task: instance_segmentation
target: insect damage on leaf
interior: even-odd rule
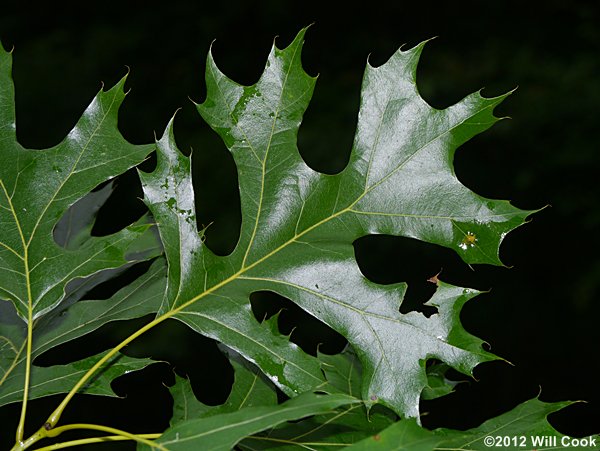
[[[328,175],[309,169],[297,149],[297,134],[317,80],[304,72],[300,60],[304,29],[285,50],[273,46],[264,71],[256,85],[242,86],[223,75],[209,53],[206,70],[207,98],[196,107],[205,121],[220,135],[237,165],[242,214],[239,242],[231,254],[221,258],[208,249],[190,218],[195,213],[189,160],[177,150],[171,124],[158,144],[158,165],[153,173],[140,173],[148,207],[156,218],[169,266],[169,281],[160,312],[178,319],[199,332],[217,339],[253,362],[288,395],[324,387],[325,382],[317,360],[304,353],[267,323],[257,324],[251,313],[249,295],[265,289],[286,297],[348,338],[363,366],[361,396],[367,403],[380,402],[406,417],[418,417],[419,396],[427,384],[425,361],[435,358],[468,375],[478,363],[496,358],[482,348],[482,341],[468,334],[460,325],[460,308],[478,293],[438,281],[436,293],[427,303],[438,310],[428,318],[418,312],[400,313],[399,308],[406,290],[406,284],[378,285],[366,279],[356,264],[352,242],[370,233],[410,237],[452,248],[468,263],[500,264],[498,248],[506,233],[522,224],[530,212],[517,209],[508,202],[482,198],[462,185],[453,173],[452,160],[456,148],[497,121],[492,111],[507,95],[486,99],[476,92],[445,110],[432,109],[420,96],[416,87],[416,67],[424,42],[407,51],[397,51],[388,62],[377,68],[368,65],[364,75],[358,125],[348,165],[340,174]]]

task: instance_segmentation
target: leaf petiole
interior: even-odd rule
[[[174,313],[174,311],[170,311],[152,321],[136,331],[112,349],[85,373],[69,392],[65,397],[61,403],[50,416],[45,426],[51,429],[56,425],[68,403],[86,382],[108,361],[118,352],[134,340],[161,322],[171,317]]]
[[[23,255],[16,253],[23,261],[26,281],[27,293],[27,314],[28,318],[27,325],[27,339],[26,364],[23,397],[20,420],[16,432],[16,444],[22,442],[24,436],[25,422],[27,409],[27,405],[29,397],[29,390],[31,370],[32,339],[33,337],[33,304],[31,287],[28,249],[30,244],[25,239],[21,225],[12,201],[12,196],[9,194],[3,181],[0,179],[0,185],[9,205],[9,209],[14,219],[23,248]]]
[[[45,438],[56,437],[64,432],[71,430],[95,430],[114,434],[113,436],[97,437],[82,439],[59,443],[40,448],[38,451],[60,449],[82,444],[95,443],[100,443],[106,441],[131,440],[148,445],[153,449],[158,449],[164,451],[168,451],[161,445],[155,443],[149,439],[155,439],[161,436],[161,433],[147,434],[134,434],[111,427],[93,424],[72,424],[49,429],[43,427],[30,437],[24,442],[18,443],[12,448],[12,451],[22,450],[26,449],[38,441]]]
[[[105,436],[74,440],[66,442],[63,442],[51,445],[38,449],[38,451],[49,451],[61,449],[83,445],[95,443],[99,443],[115,441],[122,441],[129,440],[131,438],[120,435],[116,435],[112,436]],[[144,439],[154,439],[158,438],[162,434],[155,433],[157,434],[137,434],[136,437]],[[158,447],[159,445],[152,444],[153,447]]]
[[[77,424],[69,424],[52,429],[47,432],[47,437],[55,437],[67,431],[83,429],[106,432],[113,434],[118,437],[122,437],[121,440],[133,440],[135,441],[163,451],[167,451],[165,447],[150,440],[146,436],[150,435],[153,438],[158,438],[162,434],[142,434],[144,435],[135,434],[106,426],[95,424],[75,423]],[[69,442],[59,443],[41,449],[58,449],[66,447],[64,446],[60,446],[60,448],[56,448],[57,445],[62,445]],[[96,440],[101,441],[107,437],[95,437]],[[82,439],[86,441],[91,439]]]
[[[145,332],[173,315],[177,311],[170,311],[147,324],[135,332],[113,348],[89,369],[73,387],[60,404],[50,416],[45,424],[34,434],[24,441],[18,440],[13,448],[13,451],[20,450],[24,450],[38,441],[44,438],[58,435],[55,431],[63,431],[66,426],[53,428],[58,422],[64,410],[70,401],[86,382],[107,362],[119,351]],[[117,430],[103,426],[93,425],[96,430],[103,430],[107,432],[115,431]]]
[[[27,409],[27,404],[29,396],[29,390],[31,370],[32,341],[33,329],[32,308],[29,309],[28,327],[27,334],[26,365],[22,405],[20,418],[16,434],[16,443],[21,442],[24,436],[25,421]]]
[[[155,449],[155,448],[164,451],[168,451],[162,445],[157,444],[141,435],[131,433],[117,429],[111,427],[93,424],[85,424],[72,424],[58,427],[47,431],[47,437],[55,437],[69,430],[78,430],[82,429],[87,430],[95,430],[110,433],[123,438],[145,444]],[[162,434],[149,434],[157,438]],[[104,437],[100,437],[101,440]]]

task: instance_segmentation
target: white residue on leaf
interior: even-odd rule
[[[478,240],[477,236],[473,233],[469,231],[458,245],[461,249],[466,251],[466,250],[475,246],[475,244]]]
[[[79,127],[76,127],[72,129],[67,138],[72,141],[79,142],[82,140],[82,134]]]

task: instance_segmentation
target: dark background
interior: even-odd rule
[[[218,137],[203,123],[189,99],[204,100],[204,61],[211,41],[219,68],[239,83],[252,84],[259,77],[275,35],[279,47],[286,47],[301,27],[314,23],[307,35],[303,60],[307,72],[321,75],[299,136],[301,152],[311,167],[329,173],[340,171],[347,161],[356,121],[362,72],[368,55],[373,66],[381,64],[403,43],[410,47],[427,38],[439,36],[425,47],[417,77],[422,96],[432,105],[442,109],[481,87],[488,97],[519,87],[497,110],[498,116],[512,116],[463,146],[456,154],[456,171],[463,183],[486,197],[510,199],[518,207],[532,210],[548,206],[506,239],[501,251],[502,260],[512,269],[482,266],[471,269],[449,250],[401,238],[369,237],[355,243],[358,262],[366,276],[380,283],[409,281],[409,293],[405,308],[417,308],[433,290],[425,280],[443,268],[441,278],[455,284],[491,290],[466,306],[462,316],[466,329],[490,343],[492,351],[513,363],[495,362],[478,367],[475,380],[460,385],[455,394],[422,405],[425,426],[469,428],[539,394],[544,401],[586,400],[550,417],[553,424],[566,435],[584,435],[600,432],[599,366],[597,349],[600,306],[600,241],[598,113],[600,102],[600,9],[596,3],[549,1],[535,8],[523,2],[366,2],[360,6],[265,1],[256,3],[148,2],[135,1],[78,6],[56,3],[40,6],[26,2],[1,7],[0,38],[7,49],[14,47],[14,72],[19,140],[25,147],[46,148],[63,139],[103,82],[108,88],[129,71],[127,86],[132,89],[121,110],[120,127],[126,138],[135,143],[151,142],[179,107],[175,131],[180,149],[193,150],[199,224],[208,225],[208,245],[223,255],[235,246],[240,218],[234,163]],[[113,386],[127,398],[107,401],[79,398],[64,419],[93,422],[109,416],[114,426],[148,433],[166,427],[172,405],[164,384],[172,384],[172,371],[167,364],[160,364],[117,381]],[[232,372],[213,343],[174,323],[168,324],[129,348],[129,353],[171,361],[180,374],[190,374],[198,397],[213,404],[226,398]],[[132,172],[121,179],[115,194],[100,214],[93,233],[108,234],[142,214],[141,191]],[[321,340],[325,351],[338,352],[343,344],[339,337],[314,337],[311,321],[279,297],[259,296],[253,300],[257,315],[286,308],[281,324],[282,331],[298,326],[293,336],[312,352]],[[100,352],[138,323],[107,327],[93,337],[45,357],[39,364],[61,363],[78,355]],[[19,406],[0,408],[2,430],[0,446],[11,443]],[[34,402],[29,426],[37,428],[57,399]],[[115,288],[105,286],[90,295],[107,297]]]

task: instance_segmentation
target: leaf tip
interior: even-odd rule
[[[289,45],[283,49],[279,49],[276,45],[276,40],[279,36],[275,36],[273,43],[272,49],[268,59],[267,68],[271,62],[272,58],[274,58],[278,55],[282,55],[286,53],[291,53],[291,58],[293,61],[295,54],[301,55],[304,43],[304,39],[307,31],[313,25],[311,24],[300,30]],[[308,75],[302,66],[302,62],[299,63],[303,73],[308,77],[314,81],[319,76],[312,76]]]
[[[308,26],[302,28],[296,35],[290,44],[284,49],[282,49],[283,51],[297,47],[302,47],[304,42],[305,35],[308,30],[312,25],[313,24],[309,24]],[[274,39],[274,45],[276,40],[278,36],[277,35]]]
[[[192,102],[195,107],[197,108],[202,104],[199,102],[197,102],[189,96],[188,95],[188,100]]]
[[[393,79],[397,80],[398,76],[416,86],[416,74],[420,56],[426,44],[436,38],[434,37],[421,42],[405,51],[404,48],[406,44],[402,44],[390,57],[386,62],[379,66],[375,67],[369,62],[370,54],[367,60],[367,68],[374,71],[383,70],[391,76],[393,75]]]
[[[427,283],[428,282],[435,284],[437,286],[439,286],[440,283],[439,276],[442,273],[443,267],[438,273],[431,277],[427,279]]]
[[[125,90],[125,85],[129,72],[127,72],[118,82],[109,89],[105,89],[105,84],[102,80],[101,85],[100,94],[107,95],[113,95],[115,104],[118,108],[127,93]]]
[[[213,39],[210,44],[209,47],[206,58],[207,69],[207,71],[209,66],[212,67],[216,67],[215,59],[214,58],[213,49],[217,39]]]
[[[125,74],[122,78],[121,80],[123,81],[123,90],[124,88],[125,82],[126,82],[131,72],[130,66],[126,65],[125,66]],[[128,95],[131,90],[131,88],[124,91],[125,96],[126,95]]]
[[[176,142],[174,134],[174,122],[177,114],[181,108],[177,108],[167,124],[163,133],[160,139],[155,141],[158,150],[159,158],[161,154],[169,155],[173,155],[178,153]]]
[[[418,63],[418,60],[424,49],[426,45],[435,40],[438,39],[438,36],[433,36],[420,42],[414,46],[406,50],[402,51],[404,44],[400,47],[399,51],[402,53],[407,54],[416,59],[415,63]]]
[[[481,100],[487,102],[492,103],[492,110],[501,103],[508,97],[515,92],[517,88],[514,88],[506,92],[496,96],[487,97],[482,94],[486,87],[484,86],[473,94]],[[497,120],[504,119],[504,117],[496,118]]]

